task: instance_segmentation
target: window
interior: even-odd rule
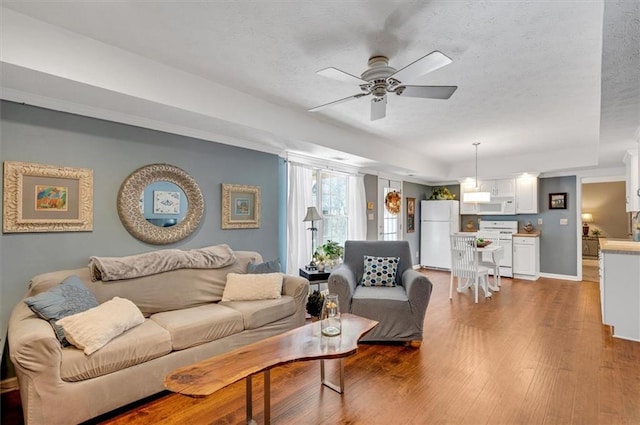
[[[322,228],[322,233],[319,237],[318,244],[322,244],[329,240],[337,242],[342,246],[347,239],[348,219],[348,176],[344,174],[320,170],[315,170],[313,176],[313,200],[318,209],[323,217]]]

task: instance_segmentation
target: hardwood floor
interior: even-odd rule
[[[436,271],[425,271],[434,284],[432,300],[426,314],[424,340],[420,350],[397,345],[377,345],[361,344],[357,354],[345,360],[345,392],[342,396],[319,385],[319,362],[295,363],[271,370],[272,423],[279,424],[557,424],[590,424],[640,425],[640,343],[611,338],[609,329],[601,325],[598,283],[540,278],[537,282],[503,279],[502,291],[487,299],[481,296],[479,304],[474,304],[472,292],[454,295],[452,302],[448,298],[449,273]],[[175,394],[166,394],[118,414],[100,418],[92,424],[239,424],[244,422],[245,386],[240,381],[207,398],[194,399]],[[259,423],[262,419],[262,377],[254,380],[254,414]],[[7,425],[5,411],[3,406],[2,423]]]

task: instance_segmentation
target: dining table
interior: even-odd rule
[[[504,257],[504,246],[490,244],[483,247],[477,247],[478,262],[485,261],[483,262],[489,261],[497,266],[498,273],[494,274],[493,279],[493,284],[488,284],[489,289],[496,292],[500,291],[501,281],[501,277],[499,272],[500,268],[500,262]]]

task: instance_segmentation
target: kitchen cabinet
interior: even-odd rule
[[[626,152],[623,160],[626,167],[626,211],[629,212],[640,211],[640,184],[638,150],[631,150]]]
[[[538,214],[538,178],[530,175],[524,175],[516,178],[516,189],[515,193],[516,197],[516,214]]]
[[[515,179],[511,178],[512,179],[505,179],[489,180],[481,181],[479,186],[481,191],[490,193],[492,198],[495,197],[495,198],[514,197],[516,193],[516,188]]]
[[[525,236],[521,237],[513,237],[513,272],[514,278],[517,278],[529,280],[537,280],[540,274],[539,267],[540,260],[539,247],[539,236],[534,236],[530,237]]]
[[[601,246],[600,255],[600,275],[601,307],[603,324],[612,326],[614,337],[640,342],[640,242],[636,242],[638,248],[634,248],[630,245],[631,241],[623,241],[624,245],[615,245],[619,242],[606,239]]]

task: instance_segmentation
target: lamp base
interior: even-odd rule
[[[585,224],[584,223],[582,228],[583,234],[583,236],[588,236],[589,232],[589,226]]]

